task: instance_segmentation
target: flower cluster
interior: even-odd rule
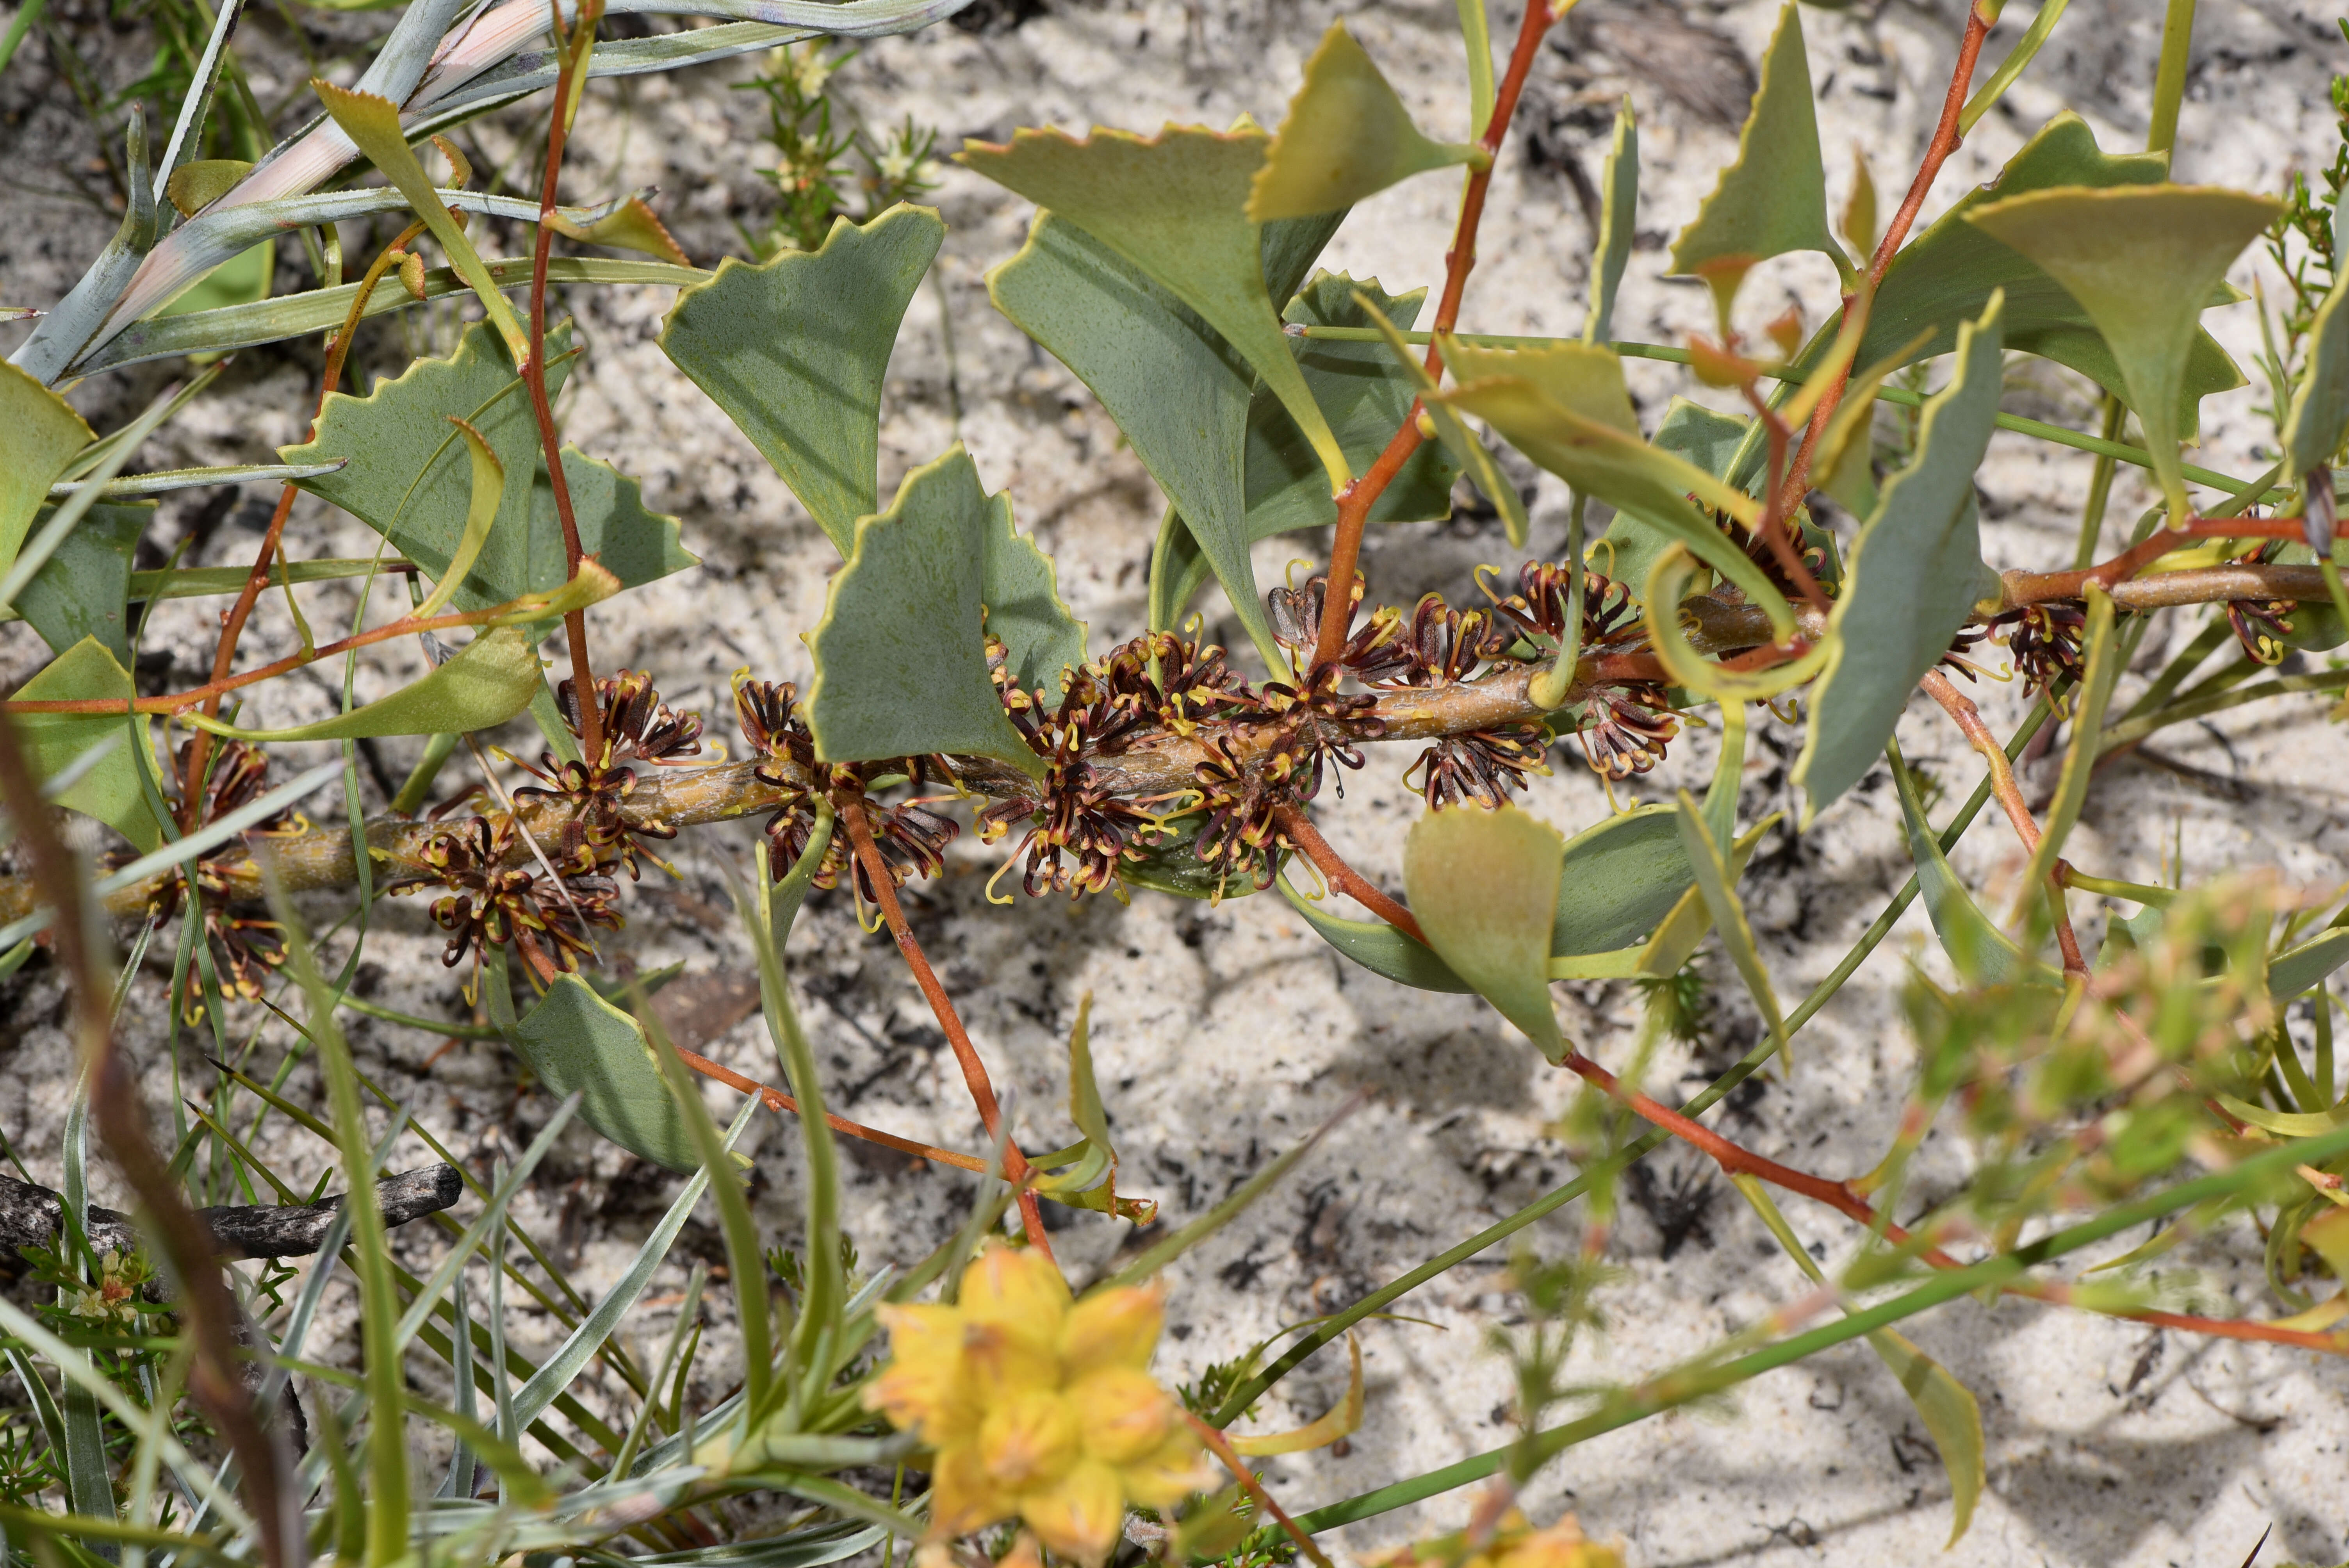
[[[453,967],[470,953],[478,957],[489,945],[514,943],[541,975],[574,969],[576,954],[592,951],[588,927],[617,930],[622,923],[615,906],[618,885],[594,869],[549,880],[516,862],[519,833],[511,817],[494,823],[478,814],[460,826],[440,830],[427,839],[419,852],[417,868],[394,879],[388,891],[398,895],[429,884],[452,890],[429,907],[430,919],[450,936],[443,954],[443,965]]]
[[[232,914],[227,868],[247,852],[240,842],[198,860],[194,881],[202,896],[202,932],[214,954],[216,980],[223,994],[248,1000],[259,998],[266,975],[283,965],[285,954],[282,926],[274,922]],[[268,759],[260,748],[233,740],[221,740],[212,746],[193,828],[205,826],[259,799],[269,789]],[[150,918],[162,920],[177,911],[186,890],[184,872],[160,879],[149,901]],[[282,810],[246,830],[247,836],[289,837],[308,831],[310,825],[299,812]],[[191,965],[181,1003],[184,1018],[192,1025],[205,1016],[202,974]],[[172,777],[182,794],[193,758],[193,739],[178,748]]]
[[[2291,648],[2283,638],[2294,630],[2292,616],[2300,606],[2294,600],[2230,600],[2225,608],[2231,631],[2247,656],[2265,665],[2280,665]],[[2236,558],[2236,564],[2264,565],[2276,549],[2272,546],[2259,546]]]
[[[875,1312],[891,1334],[892,1360],[865,1389],[865,1403],[933,1449],[931,1535],[947,1541],[1016,1517],[1047,1549],[1080,1563],[1099,1564],[1118,1542],[1129,1504],[1165,1509],[1203,1484],[1200,1449],[1174,1397],[1149,1376],[1149,1364],[1163,1326],[1163,1297],[1157,1287],[1105,1288],[1076,1303],[1053,1264],[1039,1253],[995,1243],[965,1269],[954,1305],[882,1305]]]
[[[99,1255],[97,1283],[71,1291],[71,1315],[88,1325],[135,1330],[140,1323],[140,1295],[154,1272],[141,1254],[134,1253],[128,1258],[110,1248]]]
[[[1992,620],[1992,628],[2003,628],[2013,666],[2032,691],[2047,692],[2061,679],[2077,680],[2085,669],[2082,645],[2086,622],[2084,610],[2068,602],[2028,604],[2002,614]]]
[[[632,818],[623,808],[638,783],[632,763],[674,767],[700,753],[703,721],[698,714],[675,714],[660,698],[646,674],[625,669],[596,683],[601,731],[597,755],[576,762],[560,761],[550,753],[542,756],[540,768],[522,765],[543,783],[516,789],[517,799],[554,799],[569,805],[554,859],[565,872],[585,874],[616,864],[634,881],[640,877],[639,856],[671,870],[646,843],[675,839],[676,827],[639,813]],[[575,681],[567,678],[558,686],[556,703],[568,728],[585,743],[585,727]]]

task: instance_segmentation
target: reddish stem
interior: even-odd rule
[[[1301,807],[1286,803],[1276,810],[1276,818],[1283,833],[1308,856],[1330,882],[1373,912],[1377,916],[1424,946],[1428,939],[1411,913],[1356,872],[1323,838]]]
[[[827,1112],[824,1119],[837,1132],[936,1162],[983,1174],[990,1170],[986,1161],[938,1148],[854,1122]],[[750,1078],[680,1046],[674,1047],[686,1067],[742,1093],[759,1095],[771,1110],[797,1114],[797,1099],[781,1090]]]
[[[585,52],[561,33],[559,3],[554,12],[561,60],[549,132],[533,254],[529,308],[529,359],[523,371],[535,418],[564,545],[567,576],[576,578],[584,553],[546,385],[544,351],[546,295],[559,175],[566,141],[572,86]],[[602,758],[603,717],[590,660],[584,610],[573,610],[564,619],[581,724],[583,752],[591,762]],[[602,12],[601,0],[582,5],[574,27],[588,44]]]
[[[1467,279],[1475,263],[1475,242],[1495,163],[1542,37],[1556,16],[1547,0],[1529,0],[1506,72],[1497,87],[1493,110],[1478,141],[1486,161],[1468,175],[1452,245],[1446,253],[1446,276],[1432,330],[1439,336],[1455,328]],[[1328,579],[1332,601],[1346,605],[1358,566],[1360,548],[1369,511],[1423,439],[1419,426],[1423,406],[1415,398],[1396,432],[1371,468],[1340,491]],[[1310,668],[1336,662],[1350,632],[1350,612],[1323,614]],[[1441,378],[1443,365],[1440,345],[1431,340],[1424,360],[1430,376]]]
[[[1200,1439],[1222,1461],[1242,1490],[1246,1491],[1260,1509],[1268,1512],[1317,1568],[1333,1568],[1330,1559],[1314,1540],[1299,1527],[1289,1514],[1266,1491],[1253,1471],[1248,1470],[1229,1443],[1224,1433],[1187,1409],[1181,1413]]]
[[[1943,165],[1961,144],[1960,120],[1972,77],[1992,23],[1980,4],[1971,5],[1945,101],[1932,138],[1908,192],[1872,256],[1866,286],[1871,294],[1889,270]],[[1791,516],[1808,491],[1807,477],[1818,445],[1847,387],[1851,367],[1847,364],[1816,409],[1780,494],[1783,511]],[[1847,318],[1857,293],[1844,297],[1843,316]]]
[[[1028,1241],[1049,1258],[1052,1255],[1035,1193],[1025,1189],[1031,1170],[1023,1153],[1003,1132],[999,1104],[988,1071],[947,993],[906,923],[890,871],[879,851],[865,814],[862,793],[844,789],[834,795],[837,820],[846,828],[856,855],[864,869],[881,912],[955,1054],[988,1134],[1003,1148],[1004,1177],[1020,1189],[1018,1201]]]

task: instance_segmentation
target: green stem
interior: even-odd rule
[[[2098,452],[2081,521],[2075,554],[2075,568],[2082,571],[2095,563],[2116,463],[2115,451]],[[2107,392],[2104,401],[2103,441],[2116,448],[2126,417],[2126,408],[2118,397]]]
[[[1940,1273],[1903,1295],[1722,1365],[1684,1367],[1615,1396],[1589,1417],[1536,1434],[1532,1440],[1542,1460],[1588,1440],[1869,1334],[1969,1294],[1996,1291],[2033,1268],[2196,1203],[2230,1198],[2304,1164],[2315,1165],[2349,1150],[2349,1128],[2256,1155],[2230,1169],[2114,1208],[2077,1225],[1968,1267]],[[1492,1476],[1512,1451],[1502,1448],[1297,1517],[1295,1523],[1306,1532],[1318,1532],[1381,1514]],[[1261,1532],[1250,1545],[1270,1544]]]
[[[2190,696],[2141,718],[2104,730],[2099,749],[2101,756],[2145,738],[2168,726],[2278,696],[2304,692],[2336,692],[2349,686],[2349,670],[2283,676],[2202,697]]]
[[[2167,154],[2173,150],[2189,64],[2197,0],[2168,0],[2147,139],[2147,151]]]
[[[1209,1420],[1217,1427],[1226,1426],[1315,1351],[1407,1294],[1574,1201],[1667,1141],[1671,1134],[1655,1129],[1558,1189],[1407,1273],[1323,1322],[1226,1400]],[[1817,1014],[1874,951],[1919,894],[1920,882],[1914,874],[1837,965],[1785,1020],[1788,1037]],[[1692,1119],[1708,1110],[1760,1068],[1776,1049],[1775,1040],[1764,1040],[1714,1082],[1679,1109]],[[1986,777],[1939,839],[1944,853],[1953,848],[1991,799],[1991,783]],[[2051,712],[2043,697],[2007,745],[2009,759],[2019,756]]]

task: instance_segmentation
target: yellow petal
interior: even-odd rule
[[[999,1326],[1018,1336],[1049,1346],[1055,1341],[1070,1307],[1071,1295],[1067,1284],[1052,1264],[1038,1252],[995,1243],[987,1248],[965,1271],[959,1285],[957,1306],[966,1322]]]
[[[1071,1378],[1099,1368],[1115,1367],[1146,1372],[1164,1323],[1164,1288],[1156,1284],[1104,1290],[1087,1297],[1070,1312],[1061,1336],[1061,1357]]]
[[[963,1372],[962,1325],[953,1308],[927,1305],[905,1306],[885,1305],[876,1308],[876,1315],[890,1331],[892,1361],[864,1391],[866,1408],[882,1411],[899,1429],[918,1429],[932,1446],[942,1446],[965,1431],[975,1422]]]
[[[1205,1449],[1187,1424],[1176,1421],[1154,1452],[1119,1468],[1125,1494],[1135,1503],[1163,1510],[1211,1482],[1213,1468],[1206,1462]]]
[[[1117,1542],[1123,1525],[1124,1502],[1117,1474],[1107,1464],[1089,1460],[1076,1467],[1056,1487],[1027,1496],[1020,1504],[1020,1514],[1050,1550],[1084,1564],[1101,1563]]]
[[[930,1533],[934,1536],[967,1535],[1012,1515],[1019,1502],[987,1478],[987,1467],[979,1462],[978,1445],[959,1442],[954,1448],[939,1449],[936,1461],[930,1467]]]
[[[964,1328],[962,1362],[972,1395],[985,1407],[990,1408],[1029,1391],[1057,1392],[1061,1382],[1061,1367],[1049,1342],[1040,1344],[1003,1324],[973,1324]]]
[[[1019,1394],[988,1409],[980,1429],[978,1450],[989,1480],[1009,1491],[1025,1491],[1051,1486],[1066,1475],[1080,1457],[1081,1446],[1076,1413],[1057,1392],[1037,1390]]]
[[[1086,1451],[1116,1466],[1143,1459],[1159,1448],[1175,1421],[1172,1397],[1145,1374],[1119,1367],[1093,1372],[1073,1385],[1067,1397],[1083,1435]]]

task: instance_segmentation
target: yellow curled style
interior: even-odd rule
[[[1651,648],[1675,685],[1723,703],[1764,703],[1817,676],[1826,665],[1828,648],[1824,639],[1795,660],[1752,675],[1730,671],[1701,655],[1682,632],[1678,609],[1687,585],[1699,569],[1693,554],[1676,542],[1660,555],[1648,580],[1642,613]]]

